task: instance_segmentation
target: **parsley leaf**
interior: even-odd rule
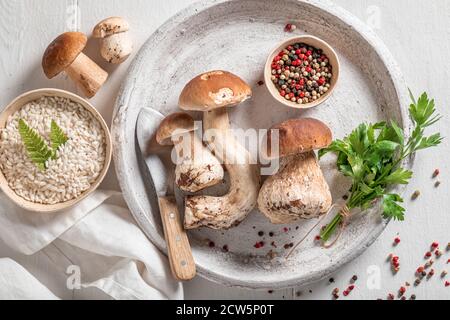
[[[385,194],[383,197],[382,205],[383,209],[383,217],[386,218],[393,218],[394,220],[403,221],[404,219],[404,213],[405,209],[400,205],[397,203],[402,203],[403,199],[397,194]]]

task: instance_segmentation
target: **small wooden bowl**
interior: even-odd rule
[[[325,101],[332,93],[335,87],[339,77],[340,66],[338,57],[333,48],[324,41],[316,37],[304,35],[305,36],[298,36],[290,38],[277,45],[268,57],[265,66],[264,75],[266,87],[274,98],[281,103],[289,107],[300,109],[312,108]],[[295,102],[290,101],[281,96],[271,79],[272,74],[271,71],[271,65],[274,57],[282,50],[288,46],[300,42],[301,42],[324,51],[322,52],[328,57],[332,70],[332,76],[329,90],[318,99],[304,104],[298,104]]]
[[[69,208],[85,198],[96,189],[104,178],[108,170],[111,161],[112,151],[112,145],[111,136],[107,125],[98,111],[88,102],[82,98],[72,93],[63,90],[47,88],[27,92],[14,99],[3,111],[0,115],[0,128],[4,128],[9,116],[14,113],[27,103],[45,96],[54,96],[68,98],[80,104],[94,116],[100,123],[105,133],[106,153],[104,166],[96,180],[89,188],[76,198],[68,201],[55,204],[40,204],[29,201],[17,195],[9,186],[0,168],[0,188],[14,203],[23,208],[30,211],[45,213],[55,212]]]

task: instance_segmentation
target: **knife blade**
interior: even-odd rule
[[[185,281],[190,280],[196,275],[196,268],[188,238],[186,232],[183,227],[182,220],[178,210],[173,188],[175,166],[172,161],[170,155],[170,150],[166,147],[159,146],[156,141],[155,136],[157,130],[164,117],[160,112],[148,107],[143,107],[138,117],[136,131],[139,147],[147,168],[149,171],[153,185],[157,195],[160,213],[167,245],[168,256],[173,276],[178,280]]]

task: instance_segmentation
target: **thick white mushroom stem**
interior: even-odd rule
[[[314,218],[326,213],[330,208],[332,201],[331,193],[313,151],[285,157],[281,159],[279,172],[269,177],[264,183],[259,193],[258,206],[261,212],[269,218],[272,223],[277,224],[281,224],[290,223],[300,219],[309,219]]]
[[[224,173],[222,165],[216,157],[212,155],[210,151],[205,147],[194,131],[192,131],[177,137],[175,135],[172,139],[177,157],[177,163],[175,171],[177,185],[182,190],[190,192],[196,192],[219,183],[223,180]]]
[[[83,53],[80,53],[70,66],[65,69],[65,71],[69,76],[78,86],[83,92],[86,97],[90,98],[94,96],[101,87],[108,77],[108,73],[101,68],[93,61]]]
[[[230,176],[230,187],[227,194],[219,197],[203,195],[197,196],[190,196],[186,198],[185,217],[185,227],[190,229],[202,226],[206,226],[215,229],[224,229],[232,227],[240,223],[256,205],[260,182],[259,168],[247,150],[242,145],[237,142],[230,129],[229,119],[226,108],[222,108],[205,112],[203,122],[205,131],[205,135],[208,145],[217,158],[223,162]]]

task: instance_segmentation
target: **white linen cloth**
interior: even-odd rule
[[[182,284],[173,280],[166,257],[148,240],[136,224],[118,192],[98,190],[72,208],[63,212],[44,214],[29,212],[18,207],[7,198],[4,194],[0,192],[0,237],[10,248],[26,255],[30,255],[45,249],[47,255],[51,255],[53,245],[59,256],[66,258],[65,264],[54,258],[62,271],[76,271],[67,275],[70,289],[77,290],[93,287],[98,288],[114,299],[183,299]],[[24,268],[8,257],[0,258],[0,299],[59,299],[55,295]],[[80,281],[78,286],[76,278],[71,276],[78,272]]]

